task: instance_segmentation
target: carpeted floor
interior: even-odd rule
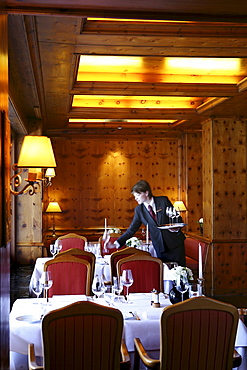
[[[11,288],[10,293],[10,298],[11,308],[14,301],[19,298],[25,298],[29,297],[29,288],[28,290],[31,275],[34,267],[33,265],[23,265],[21,266],[12,266],[11,269],[10,284]]]

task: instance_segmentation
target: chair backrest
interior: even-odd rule
[[[198,246],[200,242],[202,249],[202,257],[203,271],[205,268],[207,257],[209,246],[208,244],[197,239],[186,237],[185,241],[184,242],[186,258],[186,266],[190,268],[195,274],[198,269],[199,252],[199,248]]]
[[[75,233],[68,233],[68,234],[58,237],[55,243],[56,244],[60,243],[58,244],[62,245],[62,247],[61,251],[64,251],[71,248],[77,248],[82,249],[84,250],[86,242],[87,242],[87,238],[83,236],[79,235]]]
[[[78,258],[84,259],[85,260],[89,262],[91,266],[91,276],[93,280],[95,269],[96,258],[95,254],[92,253],[78,248],[72,248],[67,250],[66,250],[59,253],[54,257],[57,258],[58,258],[64,255],[72,255]]]
[[[91,267],[89,262],[81,258],[76,257],[72,255],[62,255],[46,262],[44,265],[44,271],[51,271],[53,283],[51,288],[48,291],[48,297],[55,295],[85,294],[90,296],[91,290],[91,284],[92,280],[91,271]]]
[[[154,288],[159,292],[164,292],[163,273],[163,264],[161,260],[157,258],[149,256],[145,254],[139,253],[130,256],[119,260],[117,263],[117,275],[121,276],[123,270],[128,269],[132,270],[132,273],[134,282],[129,288],[130,293],[140,292],[144,293],[147,292],[151,292]],[[124,286],[124,294],[127,292]]]
[[[118,261],[123,258],[125,258],[131,255],[133,255],[137,253],[140,254],[140,253],[143,254],[151,256],[151,255],[149,252],[145,251],[132,247],[124,247],[126,248],[120,249],[112,253],[110,257],[110,262],[111,276],[111,280],[113,283],[113,276],[117,276],[117,270],[116,266]]]
[[[101,255],[103,256],[105,255],[109,255],[118,250],[116,249],[118,248],[112,248],[108,249],[108,248],[104,246],[105,242],[105,239],[104,241],[102,235],[99,239]],[[111,243],[114,243],[121,235],[122,234],[115,233],[111,233],[112,234],[108,235],[109,239],[108,241]]]
[[[120,368],[120,350],[123,326],[123,317],[121,312],[116,309],[99,305],[92,302],[82,301],[84,302],[77,302],[63,308],[52,311],[43,317],[42,326],[45,370],[63,370],[74,369],[87,370],[91,369],[104,370],[116,370]]]
[[[236,307],[207,297],[195,297],[180,303],[165,308],[162,313],[161,318],[161,355],[160,353],[161,364],[160,369],[163,370],[228,370],[232,369],[233,361],[233,353],[236,333],[238,322],[238,312]]]

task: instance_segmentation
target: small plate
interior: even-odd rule
[[[16,320],[26,322],[33,323],[37,323],[41,321],[37,316],[29,315],[24,315],[22,316],[16,317]]]
[[[185,226],[187,224],[183,223],[174,223],[172,224],[168,224],[160,226],[157,227],[160,229],[168,229],[177,228],[181,228]]]

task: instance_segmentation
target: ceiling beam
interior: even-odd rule
[[[10,13],[35,14],[57,14],[65,16],[68,15],[78,15],[88,17],[101,17],[106,18],[111,17],[131,19],[146,19],[192,21],[206,21],[229,22],[231,21],[235,23],[246,22],[247,16],[247,5],[245,1],[239,0],[234,1],[230,0],[201,1],[195,0],[165,0],[167,1],[159,0],[152,1],[148,0],[127,0],[119,2],[115,0],[104,0],[100,2],[97,0],[32,0],[21,0],[6,0],[4,3],[7,11]]]
[[[222,97],[235,95],[238,91],[237,85],[233,84],[202,83],[204,84],[196,83],[154,83],[132,82],[129,83],[125,82],[102,82],[90,81],[88,82],[78,82],[74,84],[74,89],[70,91],[71,95],[89,94],[96,95],[103,95],[107,94],[112,95],[145,95],[150,96],[154,95],[161,96],[188,96],[200,97],[209,96]]]
[[[197,115],[196,108],[178,109],[153,109],[147,108],[141,109],[127,109],[119,108],[115,109],[105,108],[72,108],[68,115],[68,118],[96,119],[171,119],[176,120],[185,119],[189,119]]]

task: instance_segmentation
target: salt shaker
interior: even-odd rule
[[[159,296],[159,292],[157,290],[153,289],[152,294],[152,301],[153,301],[152,305],[155,309],[156,308],[160,307]]]

